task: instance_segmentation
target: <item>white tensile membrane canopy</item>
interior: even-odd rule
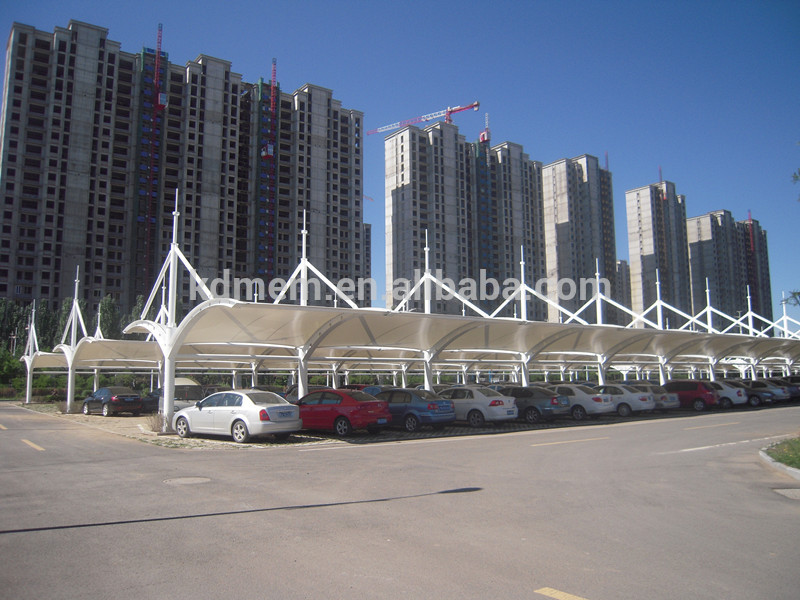
[[[714,377],[714,368],[723,363],[749,369],[754,377],[758,367],[788,370],[800,359],[800,336],[794,333],[789,337],[774,337],[702,331],[590,325],[584,321],[564,323],[527,321],[524,296],[520,296],[522,318],[441,315],[426,313],[358,307],[347,299],[348,308],[309,306],[301,295],[301,305],[257,302],[215,298],[177,246],[177,193],[172,245],[140,319],[128,325],[123,333],[147,333],[148,341],[104,339],[99,329],[94,336],[88,336],[76,301],[61,344],[51,353],[39,352],[33,326],[24,359],[28,368],[28,402],[33,369],[68,368],[68,410],[74,393],[75,370],[97,370],[157,369],[163,373],[165,429],[172,419],[175,370],[219,369],[252,371],[276,370],[296,372],[300,397],[307,389],[309,371],[341,372],[400,372],[404,385],[409,372],[423,372],[426,388],[434,384],[434,374],[451,373],[511,372],[521,385],[527,385],[530,369],[562,373],[587,366],[596,369],[601,384],[609,367],[625,372],[657,370],[661,383],[672,368],[705,369]],[[177,274],[181,262],[206,298],[178,323],[176,319]],[[306,286],[310,269],[335,292],[340,293],[305,257],[305,226],[303,227],[303,258],[289,281]],[[156,320],[145,319],[162,285],[167,292]],[[86,336],[78,341],[78,323]],[[426,277],[430,277],[426,253]]]

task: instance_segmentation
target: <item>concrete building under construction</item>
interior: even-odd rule
[[[306,214],[309,258],[332,278],[369,278],[369,229],[363,222],[362,112],[344,107],[329,89],[309,84],[291,93],[281,91],[274,76],[269,81],[245,82],[229,61],[204,55],[183,63],[173,63],[161,48],[160,30],[156,47],[134,53],[123,51],[103,27],[74,21],[49,33],[15,22],[8,38],[0,142],[4,216],[0,240],[0,296],[26,301],[36,299],[54,303],[72,295],[76,268],[80,268],[81,294],[93,307],[107,294],[117,299],[124,311],[150,289],[170,244],[176,189],[180,198],[182,249],[203,277],[218,278],[226,269],[241,278],[287,278],[300,258],[300,230]],[[183,297],[188,303],[189,283],[183,282]]]

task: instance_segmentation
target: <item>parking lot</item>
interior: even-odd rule
[[[288,442],[237,444],[218,438],[190,438],[191,446],[163,447],[186,442],[175,437],[134,434],[142,418],[40,414],[6,403],[0,405],[0,488],[4,500],[0,512],[0,580],[6,596],[17,598],[199,598],[234,594],[241,598],[533,598],[590,599],[759,598],[794,599],[800,582],[796,565],[800,502],[781,492],[800,488],[799,482],[762,464],[757,450],[799,431],[800,406],[626,419],[599,419],[579,426],[566,420],[553,426],[504,425],[479,431],[460,425],[438,433],[407,434],[392,430],[376,436],[357,433],[344,439],[315,434],[293,436]]]
[[[334,432],[312,431],[306,430],[292,434],[288,440],[279,442],[268,438],[256,438],[244,445],[234,443],[229,437],[205,435],[197,435],[184,439],[179,438],[174,432],[159,434],[153,431],[154,415],[132,416],[127,414],[105,417],[98,414],[61,414],[55,404],[45,404],[31,405],[30,409],[46,413],[70,421],[165,447],[199,449],[244,448],[276,448],[301,445],[339,444],[362,445],[425,439],[480,435],[500,435],[507,433],[580,427],[601,427],[606,425],[630,422],[680,418],[690,418],[707,414],[741,414],[752,412],[773,410],[780,406],[791,406],[796,403],[785,403],[770,407],[753,408],[742,406],[724,410],[720,409],[699,413],[689,410],[674,410],[666,412],[637,413],[628,417],[621,417],[613,413],[578,422],[568,417],[531,425],[521,419],[500,423],[487,423],[484,427],[474,428],[463,422],[456,422],[438,431],[425,427],[420,432],[408,433],[397,427],[388,427],[376,435],[360,429],[345,437],[338,437]]]

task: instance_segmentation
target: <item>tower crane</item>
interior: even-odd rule
[[[398,122],[371,130],[367,131],[367,135],[383,132],[413,124],[434,120],[444,116],[446,123],[452,123],[452,115],[458,113],[469,110],[478,110],[480,105],[477,100],[471,104],[464,106],[448,107],[447,109]]]

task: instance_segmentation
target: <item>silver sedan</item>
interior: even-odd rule
[[[272,435],[277,439],[287,439],[291,433],[298,431],[303,427],[299,414],[299,408],[272,392],[257,390],[232,390],[213,394],[198,402],[193,406],[185,408],[174,414],[172,425],[180,437],[184,438],[197,433],[231,436],[236,443],[246,443],[250,438]]]

